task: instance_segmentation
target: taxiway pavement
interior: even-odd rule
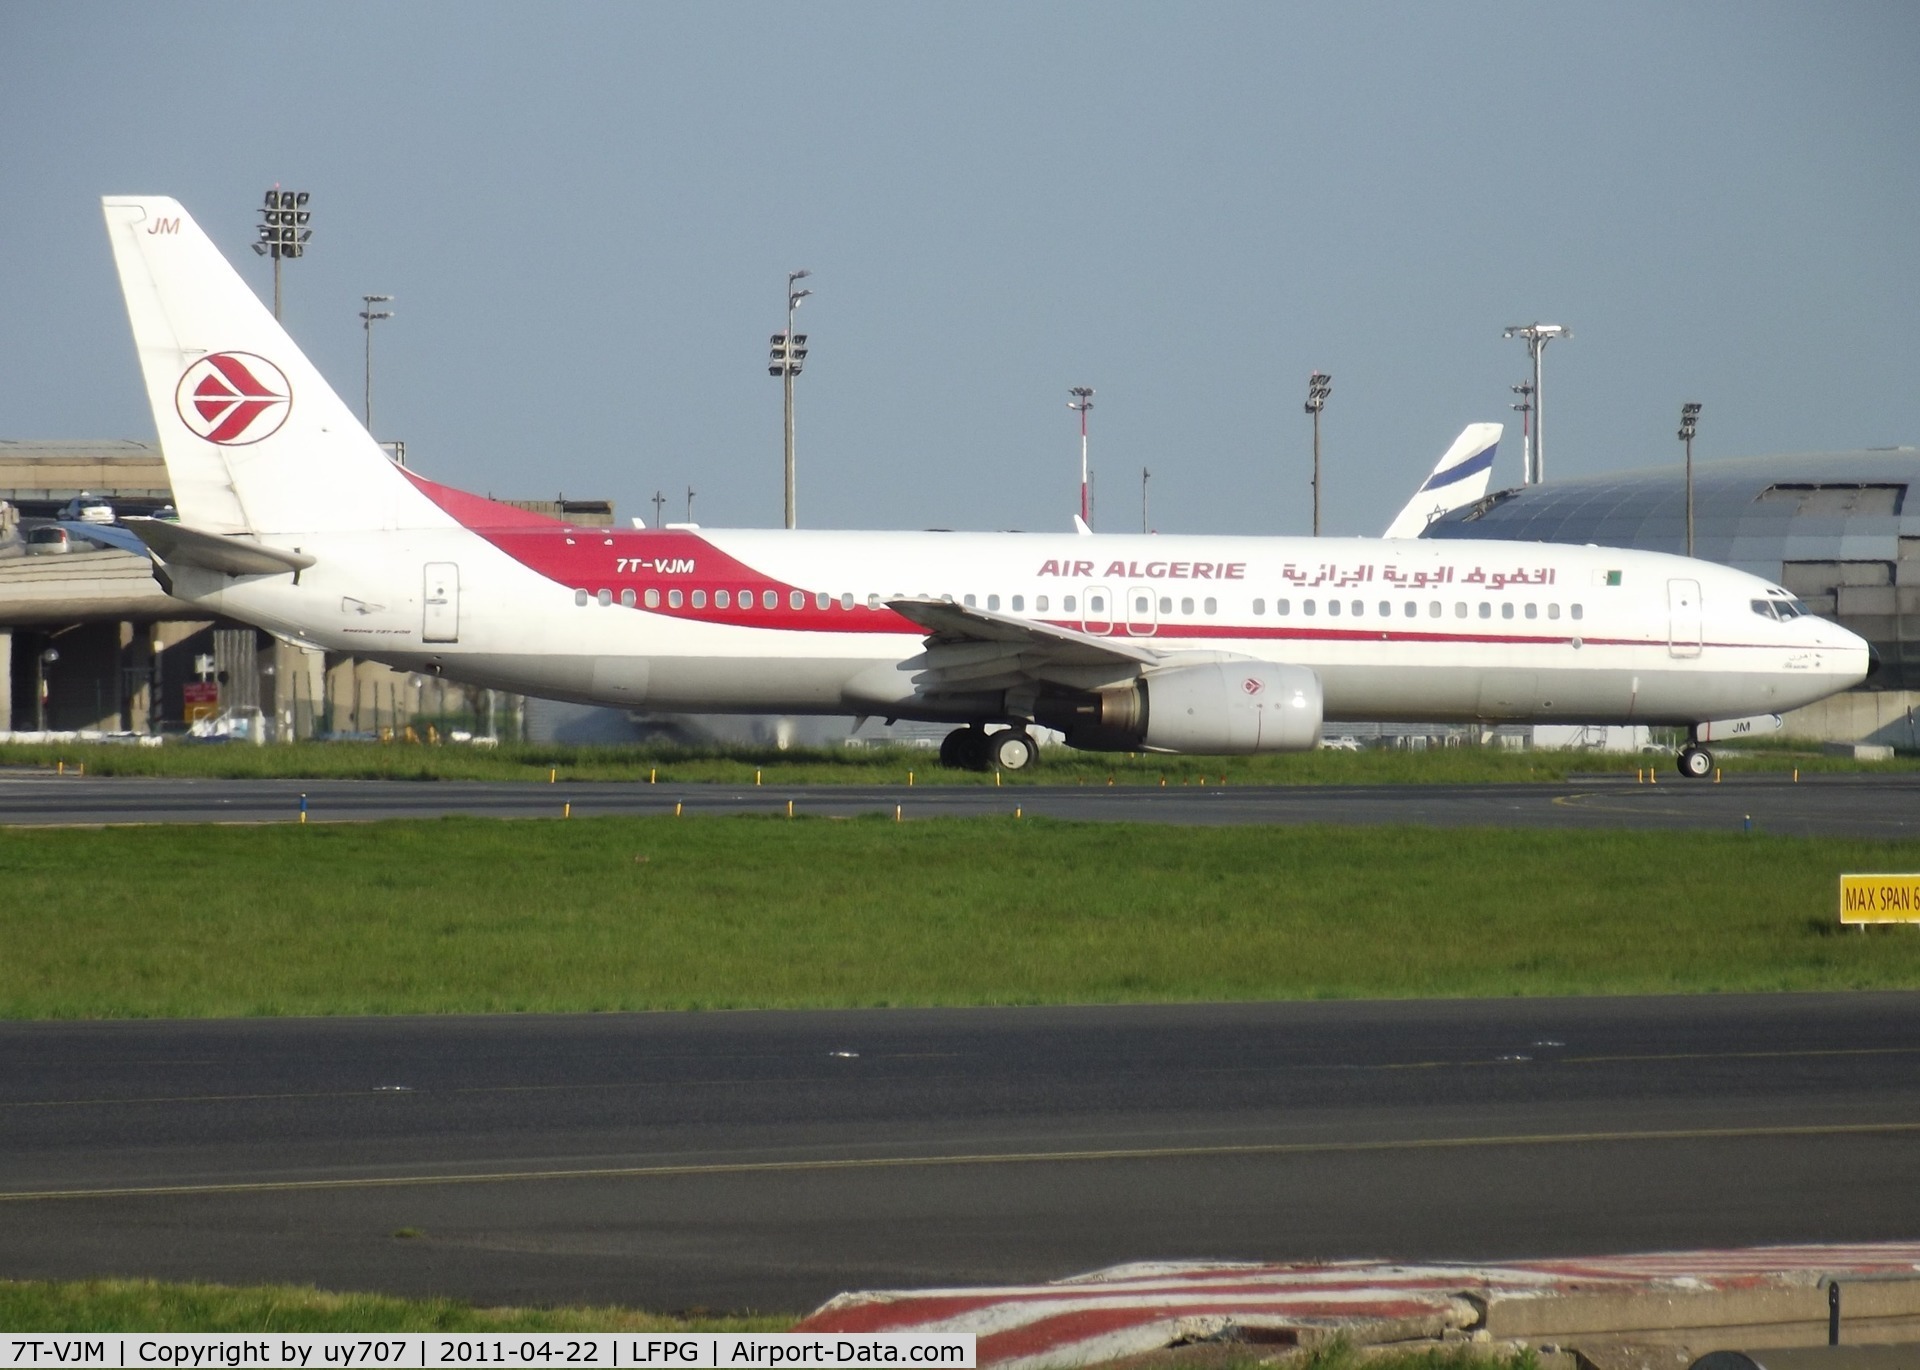
[[[557,784],[442,781],[224,780],[71,777],[0,773],[0,826],[93,825],[171,822],[296,822],[303,793],[312,822],[365,821],[463,814],[507,818],[558,817],[567,804],[574,816],[671,814],[678,803],[687,814],[784,813],[790,800],[802,816],[893,815],[914,818],[1023,814],[1084,821],[1127,821],[1184,824],[1401,824],[1481,827],[1665,829],[1875,837],[1920,836],[1920,774],[1768,775],[1730,776],[1724,783],[1690,782],[1671,774],[1651,785],[1612,775],[1556,783],[1352,786],[1004,786],[951,785],[813,786],[564,782]]]
[[[0,1024],[0,1272],[10,1277],[155,1276],[456,1295],[485,1302],[588,1300],[661,1308],[804,1310],[841,1289],[1035,1281],[1135,1259],[1500,1258],[1780,1242],[1908,1239],[1920,1231],[1920,993],[1667,998],[431,1018]]]

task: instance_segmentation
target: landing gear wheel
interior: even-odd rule
[[[976,725],[954,730],[942,740],[939,755],[942,766],[954,769],[984,770],[989,768],[988,756],[990,739],[983,729]]]
[[[989,768],[1012,772],[1020,771],[1032,765],[1037,758],[1037,749],[1032,737],[1020,728],[1012,728],[991,736],[987,739],[987,752]]]
[[[1681,750],[1678,756],[1678,769],[1683,776],[1692,779],[1703,779],[1710,775],[1713,769],[1713,758],[1710,751],[1694,745],[1689,745]]]
[[[969,740],[975,730],[968,728],[960,728],[949,733],[942,740],[939,750],[939,761],[942,766],[951,769],[964,769],[967,765],[965,758]]]

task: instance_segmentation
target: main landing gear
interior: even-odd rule
[[[940,749],[940,764],[955,769],[1021,771],[1037,761],[1037,747],[1029,733],[1018,725],[989,735],[983,727],[976,725],[955,730],[942,741]]]
[[[1714,765],[1713,754],[1693,739],[1678,753],[1677,766],[1681,775],[1690,779],[1704,779],[1713,773]]]

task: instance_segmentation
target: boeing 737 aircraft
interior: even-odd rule
[[[130,521],[169,593],[300,644],[520,693],[656,710],[836,714],[956,723],[940,754],[947,764],[1017,770],[1035,759],[1030,726],[1058,728],[1075,747],[1222,754],[1313,748],[1325,719],[1680,724],[1784,711],[1852,686],[1869,672],[1869,649],[1858,636],[1807,614],[1785,589],[1729,568],[1662,554],[1526,543],[1360,539],[576,528],[447,487],[393,464],[178,203],[161,197],[109,197],[104,212],[180,521]],[[1695,742],[1679,758],[1684,774],[1709,774],[1712,758]]]

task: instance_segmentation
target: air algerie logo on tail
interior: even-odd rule
[[[218,445],[247,445],[268,438],[282,426],[291,410],[291,388],[284,373],[270,361],[250,353],[226,352],[210,354],[193,363],[182,376],[176,389],[176,409],[186,426],[201,438]]]

